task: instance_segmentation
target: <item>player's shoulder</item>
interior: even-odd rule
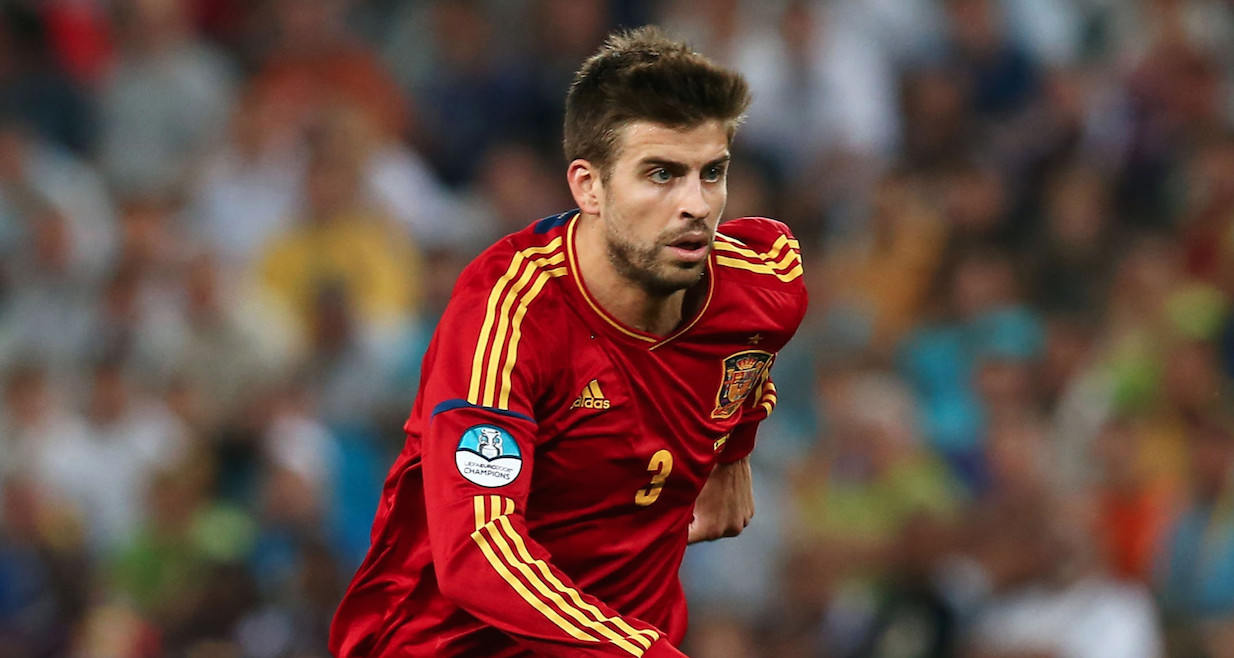
[[[798,240],[794,237],[789,227],[782,222],[764,217],[743,217],[725,222],[719,226],[714,246],[716,265],[728,278],[737,282],[795,292],[804,294],[803,269]]]
[[[487,297],[498,286],[501,294],[534,294],[539,298],[541,292],[554,289],[550,281],[566,275],[566,226],[577,213],[577,209],[539,219],[525,228],[502,238],[481,253],[463,271],[455,287],[453,298]]]

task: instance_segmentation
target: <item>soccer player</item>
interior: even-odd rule
[[[537,221],[486,250],[462,274],[424,360],[422,383],[405,429],[407,441],[384,486],[368,552],[334,619],[329,648],[338,656],[679,656],[687,605],[677,573],[688,542],[737,534],[753,514],[748,458],[758,425],[776,405],[768,369],[801,320],[807,304],[797,243],[782,223],[762,218],[735,219],[720,226],[732,138],[750,99],[745,80],[650,27],[614,36],[580,68],[566,98],[565,147],[568,185],[579,208]]]

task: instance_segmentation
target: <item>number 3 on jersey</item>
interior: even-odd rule
[[[635,503],[640,506],[649,506],[657,500],[662,490],[665,481],[672,471],[673,463],[673,455],[666,449],[662,449],[653,454],[648,466],[647,471],[653,475],[650,484],[636,493],[635,498]]]

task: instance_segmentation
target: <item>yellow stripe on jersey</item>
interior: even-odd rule
[[[568,587],[557,578],[543,561],[534,558],[508,518],[514,511],[515,505],[512,499],[496,495],[481,495],[473,497],[477,526],[472,536],[491,565],[516,591],[538,611],[573,638],[600,643],[598,635],[638,658],[660,637],[656,631],[635,629],[619,617],[607,617],[598,608],[584,601],[575,589]],[[590,617],[582,613],[583,609],[591,613]]]
[[[624,636],[602,622],[588,617],[561,596],[562,591],[580,604],[581,599],[576,591],[567,587],[554,577],[543,561],[535,560],[527,551],[524,543],[505,516],[485,528],[492,536],[509,564],[519,571],[539,592],[567,615],[575,620],[589,631],[607,638],[609,642],[623,649],[635,657],[640,657],[652,643],[642,634],[630,627],[630,636]],[[520,547],[521,556],[516,556],[506,538]],[[554,581],[558,588],[550,588],[545,580]],[[536,571],[531,570],[534,564]],[[612,621],[609,617],[604,620]]]
[[[521,292],[531,281],[536,272],[535,267],[525,267],[519,277],[504,295],[497,315],[498,320],[495,332],[491,340],[491,349],[488,359],[488,364],[485,372],[482,403],[485,406],[492,406],[496,384],[492,375],[497,366],[502,354],[508,328],[510,322],[511,308]]]
[[[497,524],[489,524],[482,531],[497,549],[497,557],[502,561],[501,568],[521,575],[531,586],[529,592],[537,601],[536,609],[544,612],[541,608],[553,611],[554,616],[567,624],[571,630],[566,631],[575,637],[586,638],[590,641],[603,641],[595,636],[605,634],[585,627],[589,620],[579,611],[564,600],[561,595],[549,588],[528,565],[517,558],[511,545]],[[608,640],[636,656],[641,656],[642,649],[620,638]]]
[[[586,602],[575,589],[567,586],[556,577],[542,560],[535,559],[527,549],[521,537],[514,530],[508,519],[502,518],[499,523],[512,539],[521,558],[525,563],[535,566],[545,580],[552,584],[556,590],[568,596],[577,607],[587,611],[600,626],[595,626],[588,622],[589,627],[599,631],[616,643],[617,639],[612,635],[615,631],[605,624],[611,624],[627,638],[632,639],[646,649],[659,638],[659,634],[651,629],[639,630],[634,628],[621,617],[608,617],[598,608]]]
[[[492,351],[489,358],[485,379],[483,406],[494,407],[498,400],[495,399],[499,373],[503,371],[501,358],[504,345],[516,346],[517,342],[509,342],[507,335],[511,324],[520,323],[528,305],[539,293],[548,277],[539,273],[539,266],[559,263],[564,260],[564,253],[558,253],[552,256],[533,261],[506,294],[500,309],[500,319],[492,344]],[[508,405],[508,385],[505,390],[506,404],[497,407],[504,410]],[[507,354],[505,359],[511,370],[514,364],[510,360],[511,354]],[[528,284],[532,284],[527,294],[518,299]],[[511,308],[516,308],[515,318],[511,318]]]
[[[478,495],[473,497],[473,502],[477,531],[489,522],[496,521],[499,517],[513,514],[515,507],[513,499],[496,495]]]
[[[563,276],[568,272],[565,267],[548,268],[564,263],[563,239],[559,236],[543,246],[528,248],[515,253],[506,271],[494,285],[487,299],[485,317],[476,343],[467,400],[472,404],[506,409],[508,405],[509,391],[509,373],[513,368],[517,351],[511,348],[503,360],[502,356],[507,350],[507,331],[515,342],[520,334],[520,326],[527,307],[543,288],[543,282],[552,277]]]
[[[780,235],[769,251],[760,253],[745,246],[745,243],[724,234],[718,233],[715,248],[719,251],[726,251],[735,253],[765,262],[775,260],[786,246],[790,248],[790,253],[799,251],[799,240],[791,239],[784,235]]]
[[[803,274],[799,252],[799,242],[782,235],[774,242],[771,249],[761,253],[744,246],[740,241],[722,234],[717,234],[717,239],[714,244],[716,252],[716,263],[725,266],[765,274],[773,275],[785,282],[790,282]]]
[[[492,531],[492,525],[487,525],[476,531],[471,535],[490,564],[518,594],[539,612],[572,637],[583,641],[596,642],[601,641],[589,635],[570,622],[565,619],[533,593],[513,574],[493,549],[483,531]]]
[[[760,405],[765,411],[767,416],[771,415],[778,401],[776,390],[774,383],[769,380],[766,383],[767,389],[762,395],[760,401]]]
[[[521,339],[521,325],[531,301],[537,297],[547,281],[555,276],[563,276],[566,272],[566,268],[559,268],[554,270],[541,271],[529,291],[519,302],[514,317],[512,330],[504,366],[501,370],[501,386],[497,406],[501,409],[507,409],[509,405],[509,397],[512,389],[511,374],[517,360],[518,346]],[[554,258],[564,258],[564,254],[557,254]],[[560,274],[551,274],[559,270]]]
[[[762,274],[774,275],[782,281],[787,283],[792,281],[801,276],[803,272],[800,262],[786,272],[781,273],[773,269],[768,265],[764,263],[754,263],[744,260],[716,255],[716,263],[719,265],[746,270]]]
[[[475,404],[479,404],[479,388],[482,382],[482,367],[489,342],[490,334],[496,315],[495,310],[506,285],[516,276],[526,258],[521,251],[514,255],[507,270],[494,285],[487,300],[485,317],[479,335],[473,357],[473,368],[469,387],[468,402]]]

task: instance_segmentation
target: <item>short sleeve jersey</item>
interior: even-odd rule
[[[654,336],[622,324],[598,305],[580,275],[574,247],[577,210],[543,219],[494,245],[464,270],[425,357],[420,388],[405,428],[407,440],[385,483],[367,557],[347,591],[331,630],[331,650],[338,656],[437,655],[675,656],[686,627],[686,602],[678,576],[696,498],[716,463],[740,460],[753,448],[756,426],[774,410],[777,394],[769,374],[776,355],[796,330],[807,307],[798,244],[784,224],[765,218],[741,218],[721,224],[705,273],[706,296],[698,311],[669,336]]]

